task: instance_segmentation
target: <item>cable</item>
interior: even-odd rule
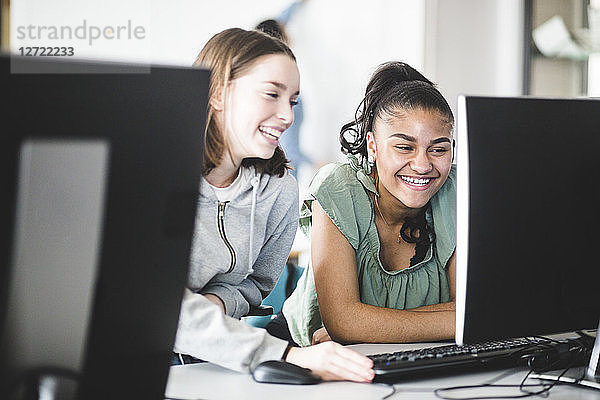
[[[521,372],[520,368],[516,367],[518,368],[513,368],[509,370],[504,372],[497,376],[482,384],[486,384],[490,385],[503,379],[507,377],[515,374]]]
[[[377,384],[380,385],[390,387],[391,387],[392,391],[380,399],[384,400],[387,399],[392,396],[396,393],[396,389],[395,385],[391,384],[393,385],[383,383],[381,384]]]
[[[521,382],[519,386],[519,390],[526,394],[521,397],[526,397],[530,396],[539,395],[549,392],[558,382],[558,379],[550,384],[546,384],[542,383],[534,385],[525,385],[526,380],[528,379],[533,370],[529,370]],[[531,392],[524,389],[527,386],[531,386],[533,387],[542,385],[543,389],[537,392]],[[571,367],[567,367],[559,376],[559,377],[563,376],[569,369]]]
[[[573,366],[569,365],[557,376],[556,380],[550,383],[524,384],[534,370],[530,369],[522,380],[519,385],[513,384],[502,384],[486,383],[478,385],[469,385],[450,387],[437,389],[433,390],[436,397],[446,400],[475,400],[498,399],[516,399],[542,395],[547,393],[555,386],[559,383],[559,379]],[[517,388],[523,393],[519,395],[513,395],[499,396],[495,395],[491,396],[461,397],[451,397],[445,396],[440,392],[445,392],[458,390],[481,389],[484,388]],[[493,383],[511,374],[504,373],[499,377],[492,379]],[[532,388],[535,387],[541,387],[541,390],[535,391],[526,390],[526,388]]]
[[[538,392],[529,392],[519,395],[514,395],[500,396],[496,395],[488,396],[464,397],[448,397],[441,394],[440,392],[446,391],[461,390],[489,388],[520,388],[522,385],[510,384],[501,385],[499,384],[483,384],[479,385],[469,385],[435,389],[434,393],[438,398],[446,400],[473,400],[496,399],[515,399],[529,397],[543,393],[547,391],[546,387],[550,385],[546,384],[523,385],[523,387],[544,387],[544,389]]]

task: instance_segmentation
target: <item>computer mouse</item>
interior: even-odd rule
[[[310,369],[301,367],[281,360],[268,360],[257,365],[252,372],[253,377],[255,381],[263,383],[293,384],[302,385],[315,384],[321,382],[321,378],[313,373]]]

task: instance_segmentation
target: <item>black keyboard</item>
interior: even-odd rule
[[[373,360],[375,376],[374,382],[395,382],[420,375],[429,376],[435,373],[447,373],[454,374],[468,370],[477,370],[483,368],[505,368],[527,364],[527,356],[535,352],[550,350],[557,342],[542,338],[532,337],[511,339],[491,341],[460,346],[456,345],[444,345],[437,347],[430,347],[422,349],[371,355],[367,356]]]

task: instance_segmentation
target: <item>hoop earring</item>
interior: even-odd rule
[[[375,163],[375,157],[369,152],[368,151],[367,160],[368,162],[371,167],[373,167]]]

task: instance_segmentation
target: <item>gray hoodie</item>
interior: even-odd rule
[[[280,358],[288,343],[271,336],[264,330],[252,327],[237,319],[248,313],[250,305],[259,305],[274,287],[288,256],[296,233],[298,220],[298,185],[289,172],[280,177],[257,173],[251,166],[245,173],[250,175],[240,193],[230,202],[220,203],[213,191],[203,179],[201,184],[192,250],[188,287],[184,295],[174,350],[239,371],[245,371],[264,360]],[[199,295],[213,293],[223,300],[227,315],[223,315],[216,306]]]

